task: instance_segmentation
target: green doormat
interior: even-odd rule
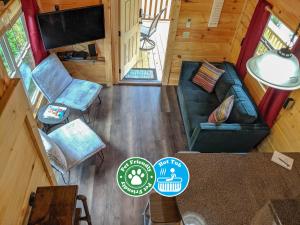
[[[156,69],[144,68],[133,68],[125,75],[124,79],[127,80],[131,79],[146,80],[157,80],[157,78]]]

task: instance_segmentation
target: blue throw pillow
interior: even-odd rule
[[[243,86],[237,85],[233,85],[229,90],[227,93],[225,98],[230,97],[228,96],[234,95],[235,99],[232,111],[227,121],[229,123],[251,124],[255,122],[258,116],[256,109],[252,102],[242,87]]]
[[[230,88],[234,85],[238,85],[242,86],[242,84],[232,64],[225,62],[218,67],[222,69],[226,72],[221,76],[221,77],[216,84],[215,88],[215,92],[218,99],[221,103],[224,100],[227,93]]]

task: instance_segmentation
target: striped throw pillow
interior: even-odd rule
[[[221,69],[217,68],[211,64],[205,61],[202,65],[197,73],[194,77],[192,81],[204,89],[209,93],[211,93],[213,90],[218,80],[225,71]]]
[[[226,121],[229,117],[232,109],[233,108],[234,100],[234,95],[231,95],[231,96],[225,99],[221,104],[221,105],[216,108],[210,115],[208,119],[208,122],[213,123],[222,123]]]

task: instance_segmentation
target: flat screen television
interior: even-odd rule
[[[42,13],[37,16],[39,27],[44,44],[46,49],[50,49],[59,47],[69,45],[100,39],[105,37],[104,14],[104,8],[102,4],[97,6],[93,6],[69,10],[58,11],[47,13]]]

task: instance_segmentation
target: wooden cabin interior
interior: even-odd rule
[[[300,225],[300,105],[300,38],[300,0],[266,0],[0,0],[0,225],[69,225],[73,224],[114,225],[182,224],[189,225]],[[127,168],[126,162],[137,167]],[[178,179],[180,187],[173,183]],[[185,173],[179,172],[187,166]],[[146,164],[153,170],[147,171]]]

